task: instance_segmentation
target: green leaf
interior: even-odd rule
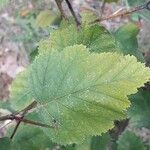
[[[111,142],[111,138],[109,134],[107,133],[105,134],[104,134],[101,136],[96,136],[92,138],[91,149],[92,150],[108,150]]]
[[[128,111],[128,115],[130,119],[130,123],[132,126],[139,127],[143,127],[150,128],[150,118],[149,120],[150,112],[150,92],[148,91],[144,91],[140,90],[138,93],[132,96],[131,97],[131,102],[132,104],[129,110]]]
[[[80,31],[77,31],[77,27],[73,24],[70,25],[69,24],[66,28],[62,27],[61,27],[57,30],[51,34],[50,39],[46,40],[40,42],[39,47],[39,53],[42,51],[46,51],[46,50],[50,51],[53,49],[51,48],[56,49],[60,51],[64,48],[68,46],[72,46],[76,44],[82,44],[86,46],[90,49],[91,52],[98,52],[96,53],[105,52],[121,52],[119,48],[117,46],[115,38],[103,27],[98,25],[83,25]]]
[[[61,150],[91,150],[90,147],[91,142],[91,138],[89,138],[85,140],[84,141],[82,144],[74,144],[65,146],[61,146]]]
[[[37,17],[36,22],[37,26],[42,27],[51,26],[49,25],[55,24],[56,20],[60,19],[59,18],[58,15],[57,15],[52,11],[48,10],[45,10],[41,11]]]
[[[90,147],[91,142],[91,138],[87,138],[82,144],[78,145],[76,145],[76,150],[91,150]]]
[[[11,140],[8,138],[0,138],[0,150],[11,150]]]
[[[20,125],[17,131],[13,140],[11,140],[8,138],[4,138],[2,141],[2,142],[4,146],[4,150],[7,150],[6,148],[8,147],[8,150],[25,150],[29,149],[30,150],[43,150],[55,148],[56,144],[52,143],[50,139],[44,134],[42,130],[36,127],[28,125]],[[6,136],[10,136],[12,132],[10,131],[14,129],[11,126],[11,128],[7,134],[9,134]],[[0,141],[0,150],[1,148],[1,139]]]
[[[145,4],[150,0],[127,0],[129,6],[131,6],[131,7],[143,5],[145,2]],[[150,20],[150,11],[145,9],[136,13],[137,14],[145,19]]]
[[[122,26],[116,31],[114,35],[115,35],[116,39],[118,40],[120,44],[120,48],[122,49],[123,54],[130,54],[135,56],[140,60],[144,60],[142,54],[138,49],[138,45],[137,36],[139,32],[139,28],[134,24],[133,23],[130,23],[126,24]]]
[[[81,21],[82,25],[85,24],[83,25],[88,25],[92,22],[97,19],[97,15],[95,13],[88,10],[85,10],[83,9],[80,14],[81,16]]]
[[[53,144],[50,139],[44,134],[42,130],[36,127],[28,125],[21,125],[18,130],[15,136],[13,141],[13,145],[16,149],[21,150],[25,150],[29,149],[34,150],[45,150],[46,148],[53,149],[51,148],[55,146],[54,142]]]
[[[12,108],[16,110],[17,108],[17,110],[21,110],[21,108],[25,108],[27,106],[33,101],[31,95],[30,97],[30,92],[28,88],[27,87],[27,83],[28,71],[27,69],[25,70],[19,74],[17,75],[16,80],[14,80],[11,86],[10,98],[11,100]]]
[[[6,109],[10,111],[14,111],[13,110],[11,106],[11,102],[8,100],[6,101],[0,101],[0,109],[3,108],[1,109]]]
[[[60,52],[54,50],[50,52],[46,51],[37,56],[30,69],[28,82],[29,90],[34,98],[39,104],[39,116],[45,124],[49,124],[54,127],[51,129],[43,129],[45,133],[49,136],[52,141],[62,144],[81,143],[87,136],[94,135],[100,135],[113,127],[113,121],[125,118],[125,110],[129,107],[130,103],[126,96],[137,92],[137,88],[140,87],[149,80],[150,74],[150,70],[143,65],[142,63],[138,62],[134,56],[125,56],[115,53],[104,53],[98,54],[89,52],[85,46],[81,45],[75,45],[67,48]]]
[[[145,150],[144,145],[141,139],[134,134],[133,132],[127,130],[123,132],[119,137],[119,139],[117,143],[118,143],[118,147],[117,150]]]

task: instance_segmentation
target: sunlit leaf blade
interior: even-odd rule
[[[149,120],[150,116],[150,92],[148,91],[144,91],[140,90],[138,93],[132,96],[131,97],[132,102],[131,100],[132,105],[128,111],[128,117],[130,118],[130,122],[129,122],[132,126],[139,127],[143,127],[150,128],[150,118]]]
[[[144,60],[142,54],[143,53],[139,51],[138,46],[137,36],[139,32],[139,28],[134,24],[133,23],[130,23],[126,24],[122,26],[116,31],[114,35],[115,35],[116,39],[119,41],[120,47],[124,55],[125,54],[130,54],[135,56],[140,60],[142,60],[140,61]]]
[[[119,136],[119,140],[117,141],[118,145],[118,146],[117,150],[146,150],[144,147],[144,145],[141,139],[139,138],[141,137],[136,136],[135,133],[134,133],[130,131],[127,130],[125,131]]]
[[[51,34],[50,39],[46,40],[40,42],[39,47],[39,51],[44,51],[48,50],[49,51],[53,48],[59,50],[60,52],[64,48],[68,46],[72,46],[75,44],[81,44],[85,45],[89,48],[91,52],[98,52],[96,53],[105,52],[120,52],[120,50],[117,46],[115,38],[103,27],[98,25],[83,25],[80,31],[77,31],[77,27],[73,24],[70,24],[72,25],[68,25],[65,29],[64,27],[60,28]]]
[[[104,134],[101,136],[96,136],[92,138],[91,146],[91,150],[108,150],[110,146],[111,140],[111,138],[109,134],[107,133],[105,134]]]
[[[142,86],[144,82],[148,81],[150,76],[150,70],[143,65],[142,63],[138,62],[134,56],[125,56],[115,53],[104,53],[98,54],[89,52],[85,46],[81,45],[77,45],[67,48],[60,52],[56,51],[46,51],[40,54],[35,60],[31,66],[29,76],[29,81],[28,85],[33,97],[39,104],[39,115],[45,124],[50,124],[55,128],[49,129],[43,129],[46,134],[56,143],[64,144],[79,143],[83,141],[86,136],[93,135],[100,135],[113,127],[113,121],[117,119],[123,119],[125,116],[125,110],[131,104],[126,96],[137,92],[137,88]]]

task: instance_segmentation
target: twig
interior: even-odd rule
[[[131,10],[120,13],[113,15],[102,18],[99,18],[92,22],[90,23],[94,23],[101,22],[107,20],[113,19],[118,17],[122,17],[130,14],[134,12],[139,11],[145,9],[150,10],[150,1],[145,4],[140,6],[138,6],[136,7],[131,9]]]
[[[10,139],[13,139],[14,135],[15,135],[20,124],[22,119],[23,119],[24,116],[22,116],[21,119],[20,119],[15,127],[15,128],[12,133],[10,137]]]
[[[80,27],[81,24],[77,17],[73,8],[70,2],[68,1],[70,0],[65,0],[72,15],[73,16],[76,23],[77,27]]]
[[[100,15],[100,19],[102,17],[105,7],[106,2],[107,1],[103,0],[101,7],[101,8],[100,12],[101,10]]]
[[[0,119],[0,121],[10,120],[14,120],[15,118],[13,117],[19,114],[19,113],[28,111],[34,108],[37,104],[36,100],[35,102],[34,100],[31,104],[22,110],[11,114],[5,116],[1,116]]]
[[[31,120],[26,119],[18,117],[15,117],[15,120],[20,120],[24,123],[25,123],[38,126],[43,127],[49,128],[53,128],[53,126],[52,126],[38,122]]]
[[[0,121],[11,120],[15,120],[17,121],[17,125],[16,125],[14,130],[10,138],[11,139],[13,139],[14,135],[15,135],[20,124],[22,122],[29,124],[38,126],[43,127],[50,128],[54,128],[54,127],[49,125],[38,122],[32,120],[24,119],[25,116],[27,112],[35,107],[36,107],[37,103],[36,101],[33,101],[31,104],[22,110],[18,112],[16,112],[12,114],[0,117]],[[16,116],[19,115],[19,113],[21,113],[22,111],[22,115],[20,116]]]
[[[55,0],[56,3],[59,10],[61,14],[61,16],[63,19],[67,19],[66,16],[62,7],[62,0]]]
[[[10,139],[14,139],[13,138],[16,133],[18,128],[22,121],[22,120],[28,111],[30,110],[37,105],[37,102],[35,101],[33,102],[28,106],[24,109],[23,110],[22,116],[21,116],[19,120],[15,120],[18,121],[12,134],[10,138]]]

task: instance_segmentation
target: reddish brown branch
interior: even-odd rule
[[[123,17],[131,14],[137,11],[139,11],[145,9],[150,10],[150,0],[149,2],[143,5],[139,6],[136,7],[131,9],[131,10],[120,13],[114,15],[103,17],[104,18],[99,18],[92,22],[93,23],[101,22],[107,20],[113,19],[119,17]]]
[[[14,139],[13,138],[16,133],[18,128],[22,121],[22,120],[24,117],[28,112],[30,110],[37,105],[37,102],[35,101],[33,102],[28,106],[26,108],[22,110],[22,114],[19,120],[15,120],[17,121],[17,123],[13,132],[10,138],[10,139]],[[13,116],[15,117],[17,116]],[[16,118],[14,118],[14,119],[15,119]]]
[[[52,128],[54,127],[46,124],[44,124],[36,121],[25,119],[20,117],[16,117],[15,115],[15,120],[19,120],[17,121],[22,120],[20,121],[28,124],[33,125],[34,125],[47,128]]]
[[[17,123],[14,129],[10,138],[12,139],[16,133],[18,128],[21,123],[22,122],[33,125],[47,128],[54,128],[54,127],[49,125],[38,122],[31,120],[26,119],[24,118],[26,114],[27,114],[29,110],[33,109],[35,106],[36,108],[37,102],[35,101],[33,102],[28,106],[22,110],[18,112],[16,112],[12,114],[0,117],[0,121],[10,120],[14,120],[18,122]],[[21,116],[18,115],[22,112]]]

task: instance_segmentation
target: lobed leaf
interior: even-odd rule
[[[149,80],[150,74],[150,70],[144,66],[144,64],[138,62],[134,56],[125,56],[115,53],[104,53],[98,54],[89,52],[85,46],[81,45],[74,45],[76,46],[68,47],[61,52],[55,51],[50,52],[46,51],[39,55],[32,64],[30,69],[28,87],[33,97],[39,104],[39,116],[43,121],[43,123],[52,125],[53,129],[43,129],[44,131],[54,142],[62,144],[81,143],[87,136],[94,135],[100,135],[113,127],[113,121],[117,119],[121,119],[125,118],[125,110],[129,107],[130,103],[128,100],[127,96],[137,92],[137,88],[140,87]]]

